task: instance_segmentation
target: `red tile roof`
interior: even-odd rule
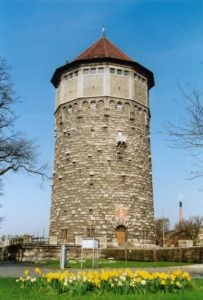
[[[133,67],[135,71],[139,73],[148,78],[149,88],[154,87],[154,77],[152,72],[140,64],[134,61],[123,52],[110,42],[106,37],[102,37],[88,48],[88,49],[83,52],[73,60],[60,67],[56,69],[51,79],[51,81],[56,88],[60,81],[61,75],[80,64],[80,63],[87,64],[91,62],[99,62],[103,61],[114,62]]]
[[[78,56],[76,58],[74,61],[79,60],[87,60],[95,58],[113,58],[122,60],[127,61],[132,61],[132,59],[130,58],[123,52],[110,42],[106,37],[103,37],[101,38],[93,44],[87,49]]]

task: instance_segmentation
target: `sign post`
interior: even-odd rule
[[[66,261],[67,249],[65,244],[63,244],[61,245],[60,260],[60,269],[63,270],[64,270],[64,269],[66,265]]]
[[[89,238],[87,239],[82,239],[81,257],[81,269],[83,265],[83,250],[86,249],[91,249],[93,250],[92,255],[93,253],[92,260],[92,266],[94,269],[95,265],[95,258],[97,262],[97,267],[98,265],[98,253],[99,245],[99,241],[93,238]]]

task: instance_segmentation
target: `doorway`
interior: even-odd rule
[[[116,232],[116,237],[118,244],[124,244],[126,241],[126,227],[123,225],[119,225],[118,227],[117,225]]]

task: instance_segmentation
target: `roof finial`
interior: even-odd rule
[[[103,24],[101,31],[102,32],[102,36],[104,39],[105,35],[105,28]]]

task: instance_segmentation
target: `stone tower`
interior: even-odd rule
[[[51,81],[56,89],[56,110],[55,114],[56,128],[55,157],[50,226],[50,243],[74,245],[79,245],[83,237],[94,237],[100,240],[100,246],[118,246],[126,243],[132,246],[148,246],[155,243],[153,200],[150,143],[150,130],[149,91],[154,85],[153,73],[130,58],[103,36],[75,59],[56,69]]]

